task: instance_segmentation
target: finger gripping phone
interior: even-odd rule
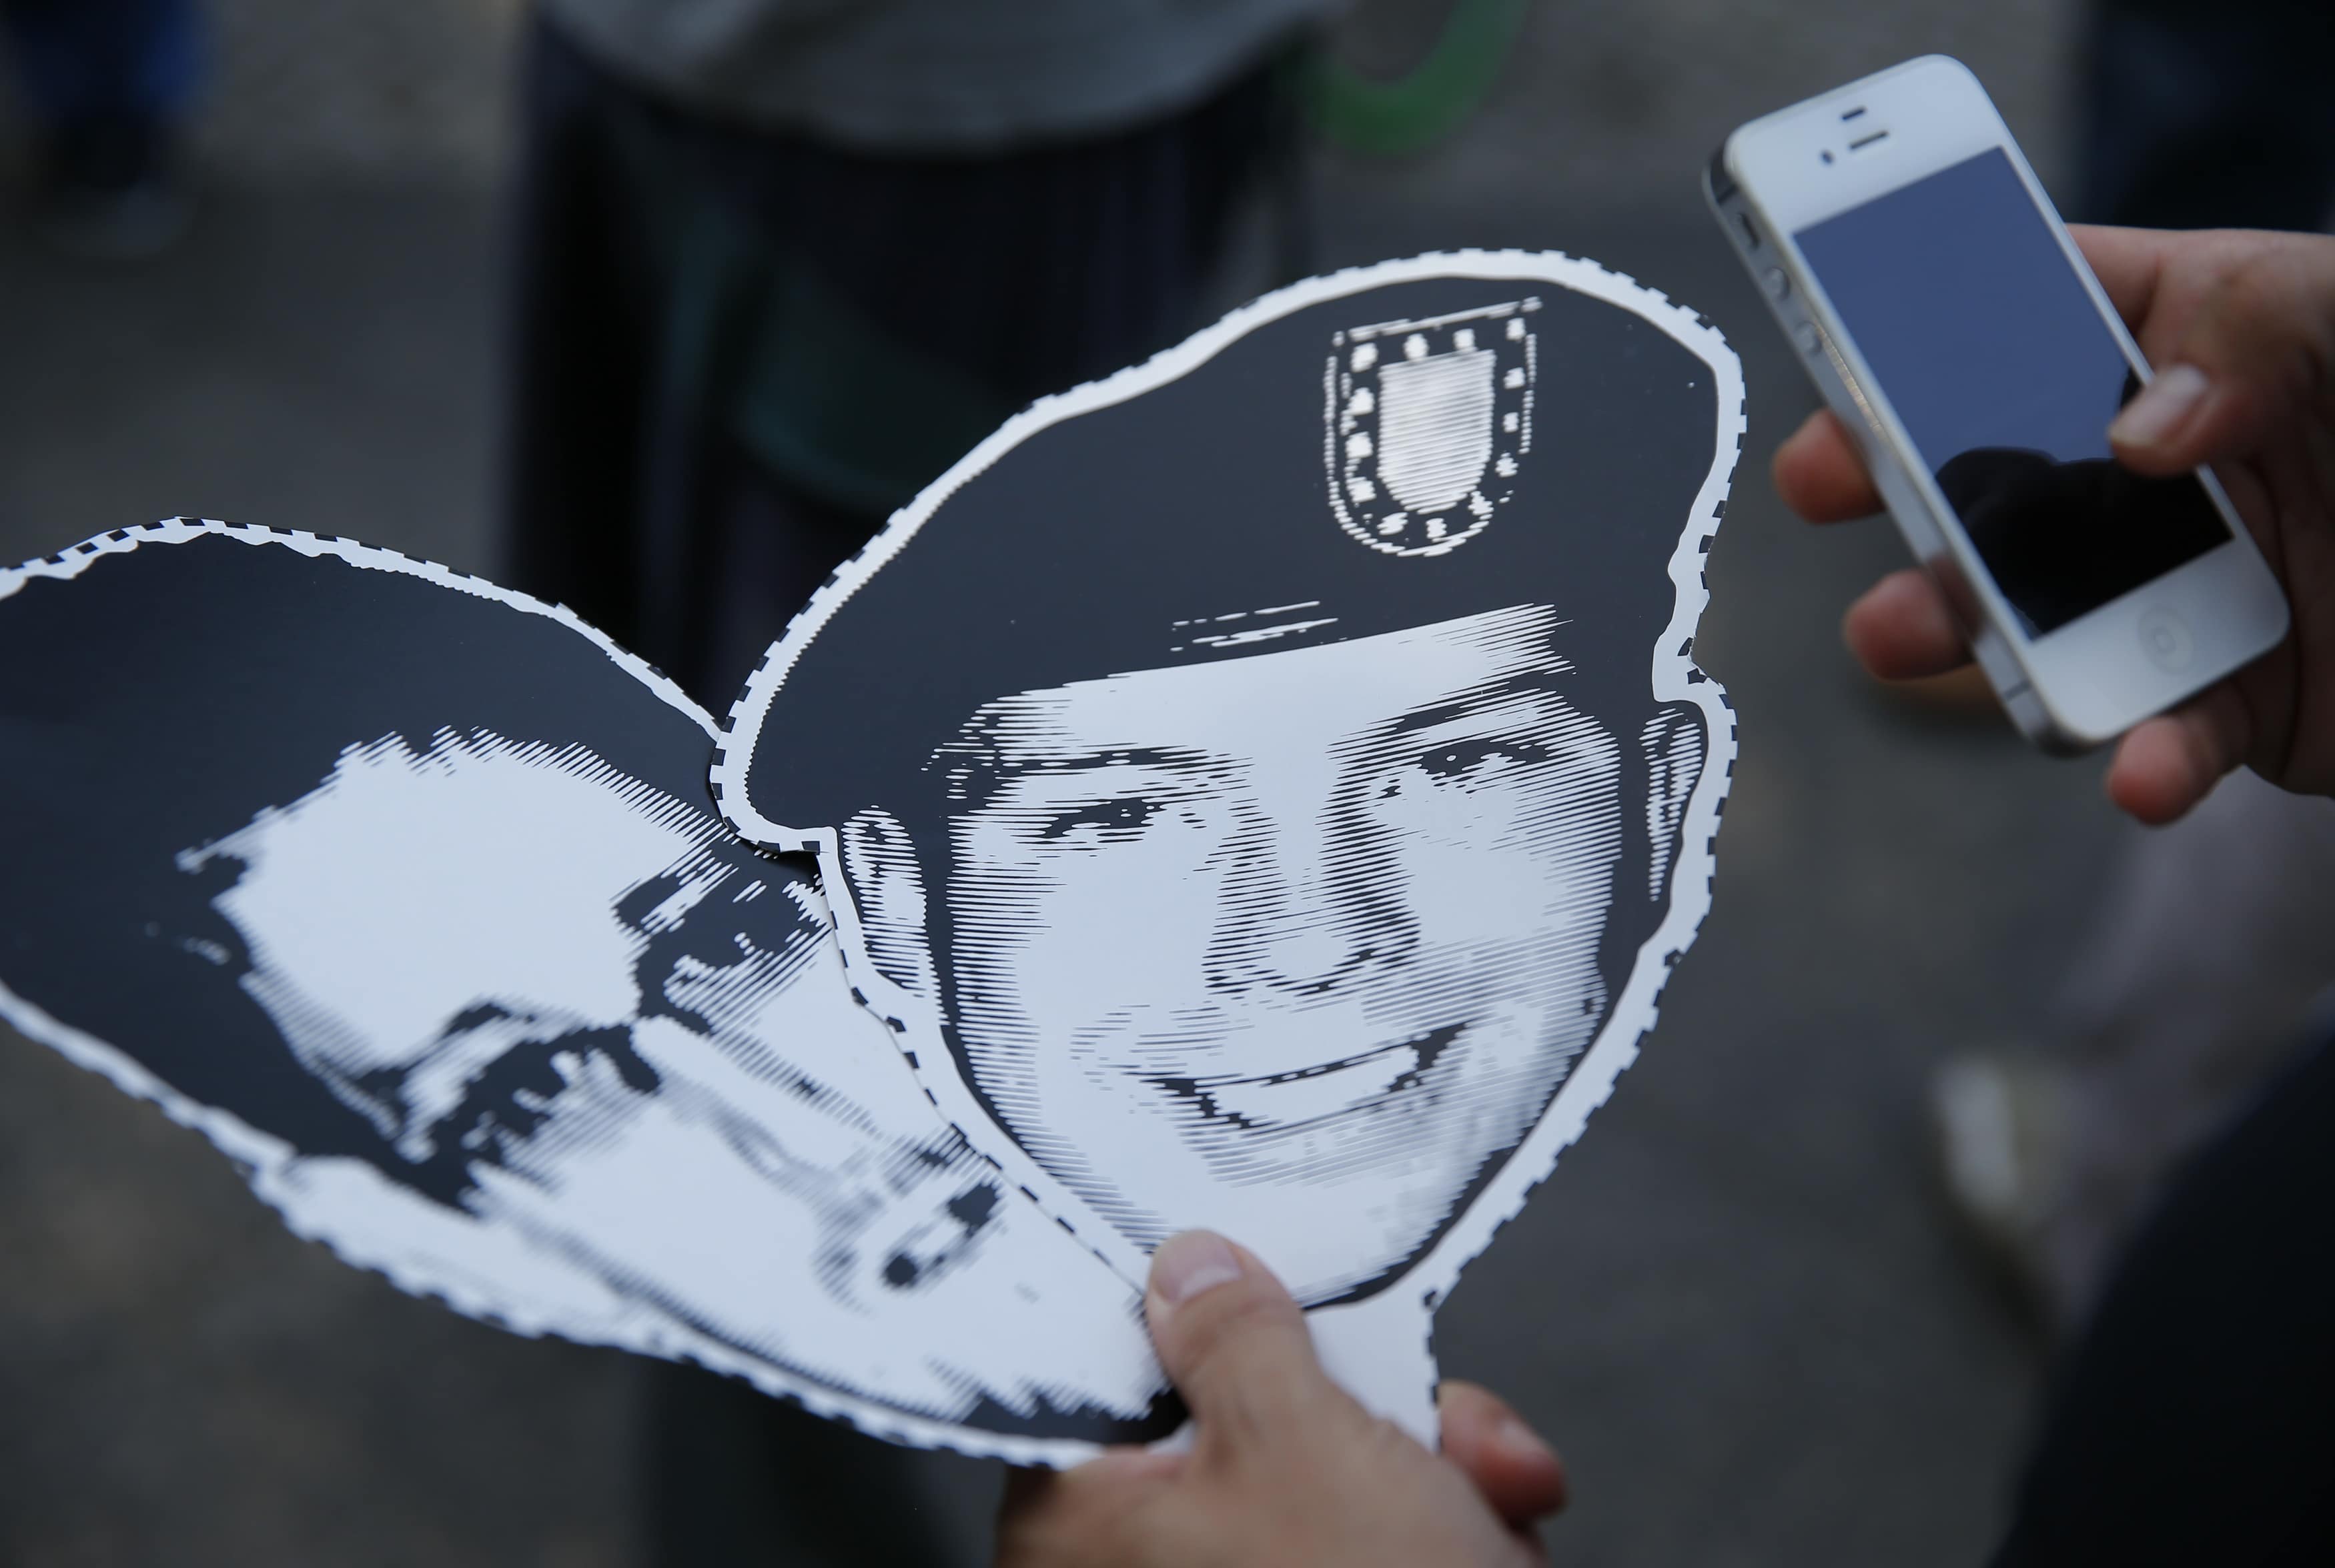
[[[1709,202],[1830,407],[1850,431],[1894,520],[1942,590],[2003,705],[2024,735],[2052,750],[2080,751],[2192,695],[2273,647],[2287,632],[2287,606],[2278,585],[2211,473],[2143,479],[2113,460],[2106,428],[2150,371],[1983,89],[1961,63],[1937,55],[1911,62],[1741,126],[1728,139],[1705,175]]]

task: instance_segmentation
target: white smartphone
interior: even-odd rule
[[[2021,732],[2051,750],[2081,750],[2174,705],[2270,650],[2286,635],[2289,611],[2279,586],[2212,474],[2145,479],[2114,463],[2105,429],[2151,373],[1984,90],[1960,62],[1934,55],[1910,62],[1744,125],[1729,137],[1705,175],[1710,204],[1831,408],[1849,429],[1906,541],[1944,590],[1985,673]]]

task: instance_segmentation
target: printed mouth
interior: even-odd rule
[[[654,1070],[635,1053],[626,1029],[615,1028],[577,1031],[549,1040],[521,1041],[487,1065],[469,1083],[458,1106],[430,1126],[426,1140],[436,1157],[501,1165],[552,1118],[558,1098],[580,1083],[593,1057],[606,1061],[626,1087],[643,1094],[655,1091],[660,1081]]]
[[[1168,1093],[1191,1103],[1201,1117],[1255,1130],[1289,1130],[1383,1101],[1418,1085],[1463,1031],[1466,1025],[1452,1023],[1402,1041],[1317,1065],[1252,1078],[1155,1078],[1149,1080]]]

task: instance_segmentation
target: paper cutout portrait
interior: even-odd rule
[[[1734,753],[1730,712],[1691,660],[1704,564],[1743,427],[1738,362],[1702,320],[1594,264],[1553,256],[1431,256],[1307,283],[1265,298],[1147,365],[1033,407],[935,483],[815,598],[746,688],[714,773],[722,810],[748,838],[819,857],[854,984],[896,1034],[937,1104],[983,1154],[1132,1282],[1167,1234],[1206,1224],[1255,1248],[1306,1304],[1331,1370],[1373,1405],[1432,1440],[1429,1313],[1602,1100],[1653,1021],[1658,992],[1708,905],[1712,835]]]
[[[1147,1253],[1174,1229],[1206,1224],[1255,1247],[1303,1298],[1334,1374],[1431,1442],[1429,1313],[1609,1091],[1709,903],[1711,841],[1734,751],[1730,713],[1691,657],[1707,550],[1743,425],[1739,367],[1711,327],[1625,278],[1563,256],[1467,254],[1392,264],[1284,289],[1144,366],[1032,408],[974,451],[835,576],[751,679],[725,734],[668,682],[567,614],[457,574],[346,542],[182,520],[113,535],[0,576],[0,1018],[210,1137],[296,1232],[476,1318],[709,1365],[892,1439],[1057,1465],[1181,1423],[1138,1320]]]
[[[881,1025],[851,1001],[811,867],[756,854],[714,816],[707,787],[714,725],[674,688],[566,615],[453,573],[341,542],[182,522],[113,536],[0,576],[1,1015],[211,1137],[296,1230],[417,1292],[516,1329],[698,1360],[893,1438],[1059,1463],[1100,1442],[1162,1436],[1181,1418],[1149,1356],[1134,1292],[998,1178],[935,1112]]]

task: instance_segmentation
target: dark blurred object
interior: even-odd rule
[[[576,609],[722,712],[793,613],[898,508],[1022,405],[1144,359],[1189,331],[1242,201],[1277,174],[1293,183],[1298,113],[1293,66],[1304,24],[1327,0],[907,0],[877,6],[849,0],[547,0],[526,45],[522,87],[525,148],[518,202],[505,582]],[[942,1563],[974,1523],[918,1511],[980,1471],[967,1461],[893,1448],[690,1368],[658,1367],[645,1428],[645,1538],[652,1561],[670,1568],[751,1561],[856,1564]]]
[[[1219,64],[1227,73],[1167,113],[1067,139],[996,145],[997,114],[972,116],[984,139],[969,150],[866,150],[791,127],[768,129],[685,109],[545,21],[529,42],[525,73],[527,144],[519,204],[508,581],[572,607],[656,663],[719,711],[804,599],[897,507],[1022,405],[1144,358],[1187,331],[1240,199],[1294,146],[1283,34]]]
[[[2335,199],[2335,5],[2328,0],[2097,0],[2083,50],[2081,166],[2072,216],[2088,222],[2167,228],[2241,227],[2309,231],[2326,224]]]
[[[744,1382],[690,1367],[659,1366],[646,1383],[648,1407],[644,1427],[650,1564],[656,1568],[686,1568],[769,1563],[848,1565],[852,1568],[943,1568],[972,1557],[917,1481],[919,1469],[964,1461],[905,1451],[766,1396]]]
[[[179,166],[178,145],[186,117],[201,85],[204,63],[203,28],[194,0],[0,0],[0,26],[5,26],[25,101],[34,117],[39,160],[38,219],[44,237],[67,253],[98,258],[135,258],[164,250],[184,234],[193,206]]]
[[[1455,0],[1434,44],[1416,66],[1397,80],[1381,82],[1355,73],[1326,50],[1314,52],[1306,62],[1306,99],[1313,127],[1325,140],[1350,151],[1381,157],[1412,155],[1428,150],[1452,133],[1476,111],[1497,81],[1524,24],[1532,0]]]
[[[2186,1166],[2115,1270],[2094,1319],[2060,1370],[1996,1568],[2073,1564],[2322,1564],[2335,1561],[2335,1231],[2325,1217],[2335,1206],[2335,1044],[2322,1042],[2273,1081],[2247,1115]]]
[[[2243,770],[2226,779],[2187,818],[2166,829],[2125,827],[2125,840],[2044,1023],[2048,1054],[1964,1057],[1940,1072],[1934,1090],[1947,1185],[1958,1209],[2055,1336],[2074,1332],[2119,1244],[2175,1164],[2215,1131],[2287,1055],[2301,1020],[2330,1017],[2320,998],[2335,973],[2335,800],[2290,794]]]

